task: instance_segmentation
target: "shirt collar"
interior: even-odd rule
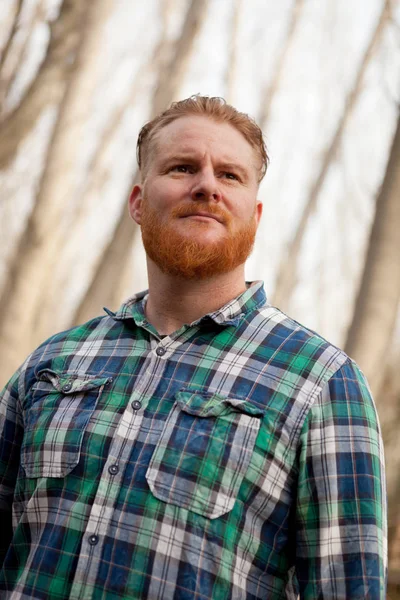
[[[219,325],[236,325],[250,312],[266,304],[266,297],[262,280],[255,282],[246,282],[247,288],[244,292],[217,310],[202,317],[199,321],[209,318]]]
[[[236,325],[250,312],[266,304],[266,297],[262,280],[254,282],[247,282],[247,289],[242,293],[217,310],[205,315],[193,323],[193,325],[198,324],[206,320],[211,320],[220,325]],[[105,312],[115,320],[128,320],[133,319],[137,326],[142,326],[146,323],[145,312],[145,306],[148,295],[148,289],[134,295],[124,302],[116,313],[115,313],[104,307]]]

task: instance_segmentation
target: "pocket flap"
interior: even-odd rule
[[[72,372],[62,372],[58,373],[49,369],[44,369],[38,372],[38,382],[33,386],[32,390],[40,390],[42,386],[44,390],[49,390],[49,383],[55,390],[64,395],[73,394],[101,387],[110,381],[111,377],[99,377],[88,375],[82,375]]]
[[[199,417],[216,417],[228,414],[234,411],[246,414],[250,416],[261,417],[265,414],[265,409],[261,409],[244,399],[236,398],[231,398],[217,394],[207,394],[196,392],[186,391],[178,391],[176,395],[176,400],[181,410],[189,414]]]

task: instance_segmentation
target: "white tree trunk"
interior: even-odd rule
[[[378,392],[384,376],[384,366],[394,329],[400,297],[400,132],[400,119],[399,117],[385,177],[376,204],[376,212],[371,232],[365,265],[358,296],[355,305],[353,321],[349,329],[345,351],[358,362],[365,373],[374,393]]]
[[[364,56],[352,89],[347,99],[342,116],[338,124],[335,132],[325,151],[320,170],[311,190],[293,238],[290,242],[287,249],[284,253],[278,270],[278,274],[272,302],[284,311],[289,308],[290,299],[297,282],[297,263],[303,240],[309,221],[317,206],[319,195],[333,159],[339,146],[343,133],[360,93],[365,73],[378,44],[381,39],[390,16],[390,0],[386,0],[373,35]]]
[[[65,208],[73,197],[75,190],[75,175],[76,148],[90,109],[90,99],[97,81],[97,62],[98,50],[103,40],[103,27],[112,6],[112,0],[100,0],[87,6],[85,13],[79,12],[75,6],[84,4],[77,0],[62,5],[65,12],[60,14],[60,19],[75,17],[75,28],[70,33],[78,52],[76,57],[70,56],[73,66],[70,70],[70,78],[58,80],[58,96],[63,95],[58,118],[48,150],[48,156],[36,202],[27,227],[12,262],[7,283],[0,304],[0,348],[3,358],[1,369],[6,372],[15,367],[15,340],[18,340],[18,354],[32,350],[44,337],[39,327],[43,301],[46,291],[46,278],[57,266],[57,255],[65,230],[63,223]],[[68,56],[58,57],[53,68],[59,70],[59,62],[68,61]],[[51,322],[51,316],[46,314],[46,320]],[[41,93],[46,95],[46,87]],[[35,99],[31,92],[28,96]],[[32,113],[29,118],[35,119]],[[51,69],[49,64],[46,69]]]

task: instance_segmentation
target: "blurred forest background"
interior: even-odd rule
[[[259,192],[265,211],[247,273],[248,279],[264,279],[270,301],[348,352],[359,363],[369,379],[378,408],[385,441],[388,477],[389,511],[389,598],[395,598],[400,586],[400,310],[400,140],[399,117],[400,83],[400,2],[394,0],[121,0],[0,0],[0,378],[3,385],[27,354],[49,335],[100,314],[104,305],[115,310],[124,298],[146,287],[144,255],[138,230],[128,218],[126,202],[137,173],[135,147],[140,126],[175,100],[197,93],[221,96],[257,120],[265,134],[272,163]]]

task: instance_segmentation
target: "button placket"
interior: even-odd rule
[[[140,431],[143,418],[143,410],[133,409],[132,402],[140,402],[143,409],[143,400],[152,396],[160,381],[166,365],[166,360],[160,360],[154,349],[149,349],[148,354],[138,377],[138,382],[133,393],[133,397],[121,417],[108,452],[109,459],[105,465],[85,529],[85,538],[89,545],[89,537],[94,535],[93,531],[98,531],[101,522],[101,531],[107,531],[114,509],[115,503],[121,488],[124,469],[120,465],[125,465],[129,458]],[[95,579],[98,567],[98,561],[102,553],[104,536],[101,536],[96,544],[90,544],[91,549],[90,553],[82,553],[79,558],[77,569],[77,573],[84,571],[88,573],[88,577]],[[82,594],[84,589],[81,581],[75,580],[71,589],[71,597],[83,600]],[[118,473],[111,472],[116,465],[118,469]],[[167,352],[163,347],[163,355]]]

